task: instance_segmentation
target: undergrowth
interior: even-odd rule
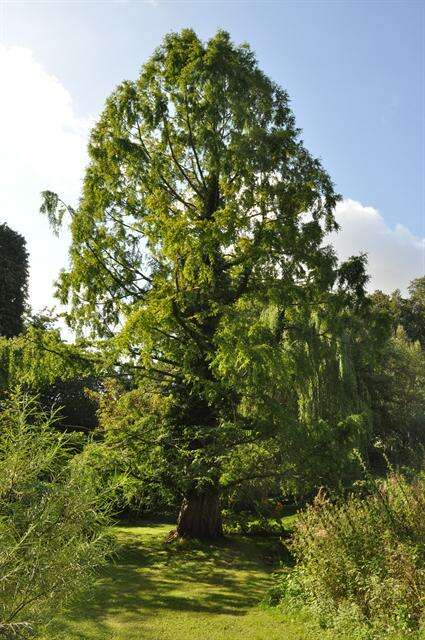
[[[369,640],[380,638],[424,638],[425,632],[425,476],[421,475],[411,482],[398,473],[393,473],[384,481],[368,481],[366,495],[353,494],[334,503],[321,491],[311,505],[299,515],[289,547],[297,561],[295,570],[282,572],[270,596],[271,601],[291,611],[307,608],[321,627],[333,628],[356,639]]]

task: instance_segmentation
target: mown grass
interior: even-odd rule
[[[71,611],[55,620],[41,640],[355,640],[352,633],[346,636],[319,627],[308,612],[286,613],[282,608],[270,607],[266,603],[269,588],[274,582],[272,575],[277,563],[285,561],[277,538],[251,537],[232,535],[215,544],[188,542],[168,545],[164,542],[173,525],[153,523],[142,526],[124,526],[114,527],[118,548],[115,558],[103,571],[91,596],[78,603]]]
[[[282,612],[264,605],[279,544],[276,539],[252,539],[240,536],[231,536],[217,544],[181,543],[167,545],[163,542],[172,525],[152,524],[138,527],[122,526],[114,528],[120,547],[114,560],[104,571],[91,598],[82,602],[69,613],[54,622],[46,634],[43,640],[305,640],[312,638],[302,625],[284,618]]]

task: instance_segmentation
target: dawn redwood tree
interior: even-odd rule
[[[90,160],[78,209],[70,209],[53,192],[45,192],[42,210],[58,228],[66,211],[71,214],[70,268],[59,280],[60,299],[71,304],[70,321],[74,328],[88,327],[105,342],[126,371],[131,365],[139,383],[140,424],[135,424],[132,437],[150,438],[179,469],[183,499],[176,532],[180,536],[213,537],[221,534],[220,498],[221,464],[227,453],[240,443],[260,441],[279,427],[290,403],[291,359],[285,345],[295,336],[302,343],[324,307],[328,308],[332,290],[348,293],[364,277],[362,260],[338,268],[333,250],[322,245],[325,234],[337,227],[332,212],[338,199],[329,176],[303,146],[285,92],[262,73],[248,45],[234,46],[227,33],[220,31],[205,45],[191,29],[168,35],[145,66],[136,82],[124,81],[111,95],[89,141]]]
[[[28,256],[25,239],[18,233],[9,228],[6,224],[0,224],[0,335],[8,338],[16,336],[23,330],[23,316],[26,302],[28,286]]]

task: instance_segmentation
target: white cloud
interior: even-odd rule
[[[392,229],[377,210],[370,206],[365,206],[358,202],[348,198],[337,204],[335,215],[341,228],[339,232],[331,235],[330,239],[341,258],[360,253],[368,253],[368,271],[372,277],[368,286],[370,290],[379,289],[389,292],[397,288],[404,292],[411,280],[425,274],[425,239],[414,235],[405,226],[398,224]]]
[[[66,240],[54,238],[46,222],[39,213],[41,190],[48,189],[57,191],[69,202],[73,203],[77,200],[84,168],[87,162],[86,145],[90,120],[76,117],[70,94],[56,78],[48,73],[34,58],[30,50],[22,47],[7,47],[0,44],[0,136],[1,144],[0,167],[0,223],[5,222],[25,236],[30,254],[30,299],[35,308],[52,304],[53,283],[59,271],[66,263]]]

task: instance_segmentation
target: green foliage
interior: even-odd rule
[[[101,386],[101,379],[104,372],[101,368],[95,352],[87,353],[80,343],[69,344],[63,341],[59,331],[49,324],[33,318],[20,335],[13,338],[0,338],[0,396],[19,386],[31,395],[37,395],[40,405],[49,411],[53,408],[59,410],[55,424],[57,428],[90,430],[97,425],[96,403],[87,396],[86,389],[99,390]]]
[[[5,224],[0,224],[0,336],[12,337],[19,334],[23,327],[23,317],[27,297],[28,277],[28,256],[25,239],[19,234],[11,229]]]
[[[58,409],[58,413],[56,427],[65,430],[80,430],[88,432],[93,431],[96,427],[98,422],[97,415],[97,405],[95,401],[89,397],[89,392],[98,391],[102,388],[102,384],[99,378],[94,375],[88,375],[81,377],[77,377],[69,378],[62,374],[63,377],[57,379],[52,383],[44,385],[38,389],[38,397],[40,405],[47,410],[53,407]]]
[[[411,342],[407,338],[404,330],[400,325],[391,339],[386,345],[380,364],[374,370],[368,382],[370,394],[375,445],[384,450],[393,462],[399,464],[413,464],[417,466],[422,463],[425,444],[425,353],[419,342]],[[371,454],[372,459],[377,457],[372,449]]]
[[[0,389],[5,390],[12,389],[19,385],[32,389],[36,392],[41,389],[53,384],[60,379],[64,380],[88,376],[94,372],[96,363],[89,354],[85,354],[78,344],[71,345],[64,342],[61,338],[59,330],[29,325],[22,334],[12,339],[0,338]]]
[[[204,45],[191,29],[166,36],[135,82],[125,81],[111,95],[89,141],[90,161],[79,206],[75,211],[63,204],[57,195],[45,191],[42,210],[57,229],[67,211],[71,217],[70,269],[61,275],[57,292],[62,302],[72,304],[69,322],[78,332],[89,326],[93,334],[109,339],[105,356],[118,365],[122,375],[132,375],[145,401],[136,432],[141,439],[152,439],[142,431],[158,424],[153,446],[161,448],[168,467],[178,468],[181,491],[187,495],[219,491],[220,471],[230,453],[242,442],[261,441],[297,422],[299,403],[293,401],[294,387],[320,347],[322,331],[332,334],[343,329],[341,309],[359,310],[364,302],[364,257],[352,258],[339,268],[334,251],[324,244],[325,234],[337,228],[332,211],[339,198],[327,173],[303,146],[286,93],[261,72],[248,45],[236,47],[222,30]],[[341,401],[328,424],[338,423],[354,412]],[[338,384],[347,376],[335,376]],[[160,403],[162,416],[156,420]]]
[[[154,396],[139,389],[127,392],[115,381],[110,379],[105,381],[101,392],[90,392],[90,398],[97,401],[99,425],[94,434],[96,439],[86,447],[83,456],[87,463],[95,472],[100,488],[108,489],[115,510],[137,516],[149,514],[162,514],[176,511],[179,497],[179,472],[175,465],[170,464],[171,452],[167,457],[164,453],[165,447],[162,439],[164,435],[161,431],[161,414],[165,411],[159,398],[157,407],[153,406]]]
[[[425,276],[412,280],[408,288],[408,298],[403,298],[399,290],[394,291],[391,295],[385,294],[380,291],[375,292],[371,297],[375,305],[389,316],[394,333],[399,325],[401,325],[409,339],[414,342],[419,341],[423,349],[425,349]]]
[[[409,299],[403,300],[402,313],[402,322],[407,334],[412,341],[419,341],[425,351],[425,276],[412,281],[409,286]]]
[[[364,381],[365,373],[374,369],[381,358],[379,354],[388,337],[387,327],[372,307],[365,303],[356,311],[342,305],[329,295],[327,305],[336,305],[332,311],[325,310],[321,316],[310,319],[304,330],[304,340],[285,340],[282,345],[283,356],[281,362],[287,377],[280,381],[273,395],[258,408],[258,414],[267,422],[280,420],[280,424],[271,437],[260,442],[242,442],[229,452],[224,462],[222,482],[236,499],[246,499],[247,489],[254,495],[309,495],[321,486],[333,488],[343,485],[347,486],[360,475],[357,451],[366,451],[373,436],[369,391]],[[249,396],[248,411],[256,412],[257,398],[261,396],[261,386],[253,387]]]
[[[104,495],[97,493],[91,469],[72,451],[80,444],[73,438],[61,436],[52,427],[55,418],[40,413],[35,402],[26,396],[16,395],[1,405],[0,422],[0,536],[1,540],[0,559],[0,637],[24,637],[40,625],[48,622],[77,594],[91,586],[97,567],[102,564],[110,547],[105,531],[107,502]]]
[[[423,624],[425,593],[425,480],[423,475],[409,482],[399,474],[392,474],[383,482],[370,481],[365,488],[368,492],[363,497],[354,494],[338,503],[332,503],[323,493],[319,493],[313,504],[298,517],[290,547],[299,562],[292,574],[286,573],[280,581],[281,598],[288,606],[306,604],[323,624],[344,629],[349,624],[355,637],[376,638],[391,632],[413,633]]]
[[[243,506],[249,507],[242,510],[239,506],[224,510],[224,528],[226,533],[254,536],[277,537],[275,536],[286,537],[290,535],[296,515],[296,509],[295,505],[285,505],[280,498],[270,498],[263,495],[261,498],[257,499],[250,497],[250,502]]]

